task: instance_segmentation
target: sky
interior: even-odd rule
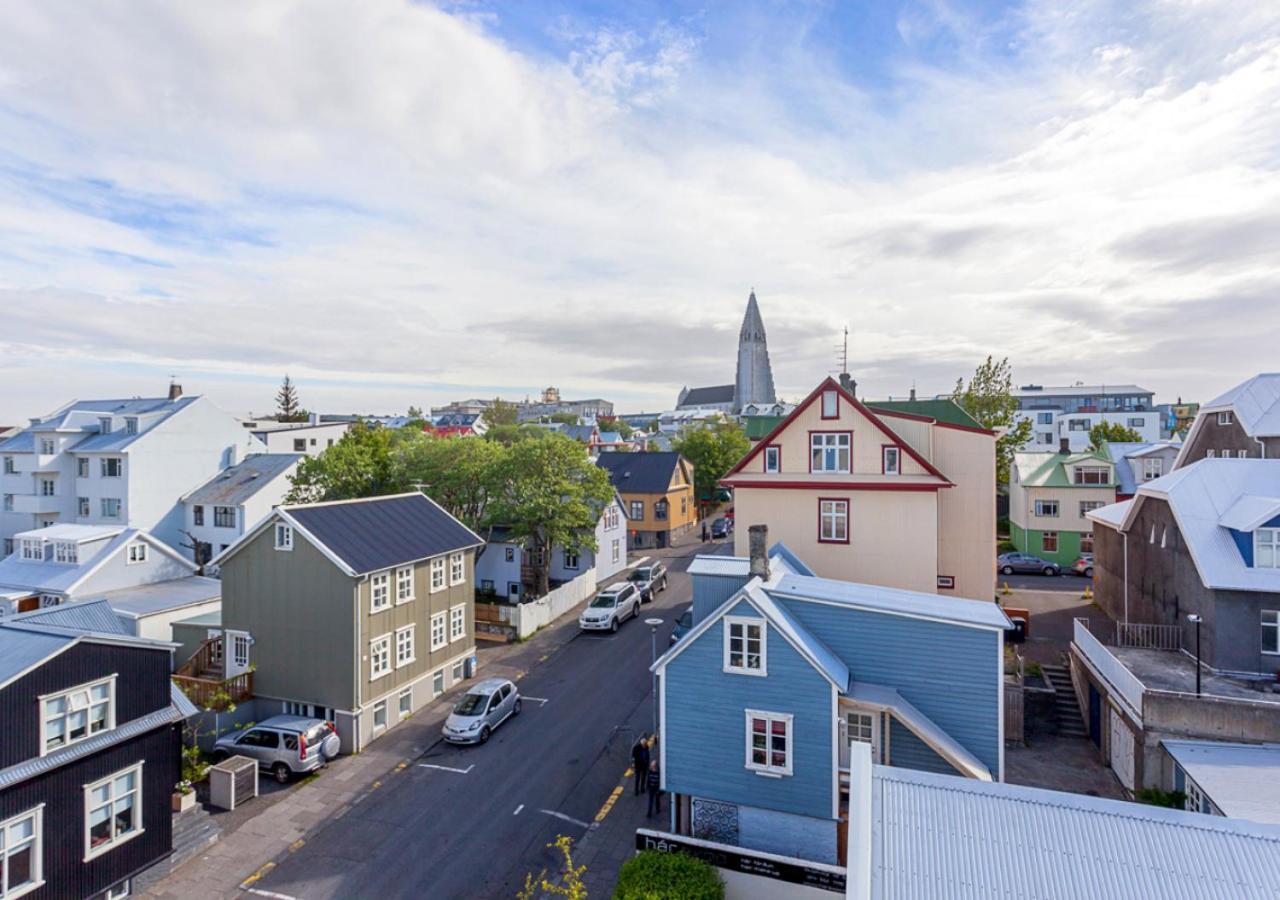
[[[1161,401],[1207,399],[1259,371],[1280,369],[1280,5],[1242,0],[1030,0],[1020,3],[901,0],[684,2],[557,0],[536,3],[291,0],[246,4],[0,0],[0,413],[0,422],[23,422],[76,398],[163,395],[170,377],[235,413],[268,412],[284,373],[297,383],[303,407],[328,412],[393,413],[470,396],[519,398],[555,384],[566,397],[607,397],[623,412],[670,409],[681,386],[732,382],[737,334],[749,291],[758,293],[780,396],[798,400],[836,368],[845,327],[850,370],[868,398],[947,392],[989,354],[1009,357],[1018,383],[1141,383]]]

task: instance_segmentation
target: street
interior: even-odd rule
[[[1068,571],[1056,576],[1046,576],[1039,574],[1020,574],[1006,575],[997,573],[997,591],[1007,583],[1010,588],[1038,591],[1053,591],[1083,594],[1086,587],[1092,586],[1092,579],[1083,577]]]
[[[581,634],[553,652],[518,682],[524,709],[501,726],[485,746],[454,747],[440,741],[340,813],[252,883],[253,894],[294,898],[511,897],[523,884],[526,873],[557,869],[558,859],[545,846],[563,833],[578,840],[594,821],[628,765],[630,748],[637,734],[625,723],[650,721],[641,708],[651,702],[651,636],[643,619],[655,615],[665,620],[658,630],[658,653],[666,649],[675,614],[691,601],[691,581],[685,571],[694,553],[713,548],[695,545],[678,550],[691,555],[670,558],[670,586],[615,634]],[[714,549],[727,553],[732,547],[720,543]]]

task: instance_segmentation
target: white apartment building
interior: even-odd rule
[[[205,545],[200,558],[196,559],[193,547],[183,547],[183,554],[199,563],[206,563],[232,545],[243,534],[283,502],[291,487],[291,478],[305,454],[301,453],[261,453],[248,456],[242,461],[220,472],[182,498],[184,510],[184,530],[188,537]]]
[[[182,496],[215,473],[231,465],[247,453],[264,449],[260,441],[246,433],[237,420],[201,396],[183,397],[179,386],[173,385],[169,397],[73,401],[48,416],[33,419],[24,430],[0,443],[0,534],[3,556],[13,552],[15,534],[60,523],[143,528],[170,546],[181,548],[183,519]]]
[[[1162,437],[1162,414],[1155,408],[1152,392],[1134,384],[1056,386],[1026,385],[1012,392],[1019,402],[1018,417],[1032,420],[1033,435],[1023,449],[1028,451],[1041,450],[1056,451],[1060,446],[1060,438],[1067,438],[1071,452],[1083,452],[1090,444],[1089,431],[1102,422],[1117,424],[1133,429],[1143,442],[1158,442]]]
[[[320,423],[318,415],[313,414],[309,422],[291,423],[280,423],[276,422],[260,423],[251,433],[265,444],[267,452],[274,454],[301,453],[316,457],[326,449],[336,444],[351,428],[351,422],[332,422]]]

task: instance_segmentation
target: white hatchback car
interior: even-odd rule
[[[642,600],[640,592],[634,584],[629,582],[622,582],[610,586],[599,592],[579,617],[579,625],[581,630],[605,630],[616,632],[622,621],[639,615]]]

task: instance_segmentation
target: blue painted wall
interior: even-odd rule
[[[1245,532],[1234,529],[1228,529],[1231,536],[1241,555],[1247,567],[1254,567],[1254,537],[1253,532]],[[1280,527],[1280,515],[1258,526],[1262,528],[1273,528]]]
[[[889,765],[951,775],[963,775],[897,719],[890,718]],[[999,775],[997,769],[992,767],[993,776]]]
[[[831,818],[820,819],[741,805],[738,810],[739,846],[785,856],[794,857],[832,864],[837,864],[837,825]]]
[[[696,638],[665,667],[665,705],[666,781],[667,791],[831,820],[833,808],[832,688],[829,683],[773,629],[767,634],[767,677],[723,673],[723,622],[717,622]],[[763,776],[745,767],[746,748],[745,709],[793,714],[793,775],[776,778]],[[730,614],[758,616],[753,607],[741,600]]]
[[[693,624],[696,625],[725,603],[746,584],[748,577],[695,574],[692,578],[693,584]]]
[[[848,665],[855,679],[892,687],[985,764],[998,779],[1001,746],[999,712],[1002,661],[998,652],[1001,636],[994,631],[778,597],[778,601]],[[890,749],[895,765],[903,765],[893,743]]]

